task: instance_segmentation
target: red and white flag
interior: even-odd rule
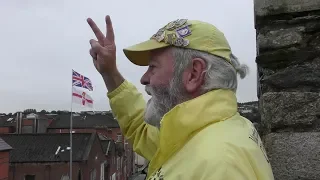
[[[78,88],[73,87],[72,90],[72,102],[75,103],[80,104],[80,105],[92,108],[93,106],[93,98],[84,91],[82,90],[76,89]]]

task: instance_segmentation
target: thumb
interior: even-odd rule
[[[91,47],[94,53],[99,53],[101,51],[102,47],[98,41],[91,39],[90,41]]]

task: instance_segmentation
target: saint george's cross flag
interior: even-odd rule
[[[93,100],[91,96],[89,95],[84,91],[78,89],[74,87],[72,87],[72,102],[79,104],[83,106],[89,107],[92,108],[93,106]]]
[[[73,70],[72,71],[72,85],[75,86],[87,89],[90,91],[93,91],[93,88],[91,80],[87,77],[84,76],[77,72]]]

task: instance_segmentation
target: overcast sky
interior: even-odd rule
[[[71,104],[71,73],[73,69],[92,79],[94,87],[93,97],[95,101],[95,110],[110,110],[106,93],[106,89],[102,79],[94,67],[88,51],[90,47],[89,40],[95,37],[85,19],[91,16],[104,31],[105,26],[104,17],[109,14],[113,22],[116,38],[118,67],[124,76],[138,87],[144,93],[144,88],[139,82],[141,76],[147,68],[135,66],[128,61],[122,52],[123,48],[147,39],[161,27],[170,21],[180,18],[195,19],[212,23],[225,33],[235,55],[250,67],[250,74],[246,79],[240,80],[237,94],[239,102],[256,100],[256,67],[255,63],[256,49],[253,9],[253,0],[244,0],[240,1],[228,0],[216,0],[178,1],[164,0],[160,1],[144,0],[118,0],[114,1],[102,0],[89,1],[78,0],[0,0],[0,7],[0,49],[0,56],[1,66],[0,75],[1,79],[0,94],[0,112],[12,112],[19,111],[29,108],[52,110],[70,110]],[[89,110],[79,107],[74,105],[74,110]]]

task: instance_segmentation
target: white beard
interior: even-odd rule
[[[157,108],[157,103],[154,102],[154,98],[151,98],[147,103],[145,111],[144,119],[145,117],[145,122],[151,125],[156,127],[160,127],[160,122],[162,118],[162,116]]]
[[[168,87],[161,86],[155,87],[146,86],[146,91],[150,93],[152,97],[147,103],[145,111],[145,122],[153,126],[160,127],[160,122],[164,115],[168,112],[178,104],[182,102],[186,96],[183,95],[185,95],[181,89],[177,83],[176,85],[174,81],[173,80]]]

